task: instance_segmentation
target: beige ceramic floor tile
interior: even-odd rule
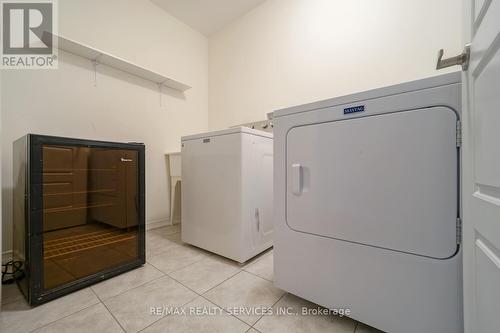
[[[155,233],[147,233],[146,238],[146,257],[148,258],[168,251],[172,248],[180,245],[178,243],[166,238],[170,235],[159,235]]]
[[[169,275],[189,288],[200,294],[204,293],[240,271],[239,269],[221,260],[218,260],[208,257],[184,268],[171,273]]]
[[[160,235],[169,235],[177,233],[180,233],[181,229],[181,225],[179,224],[175,224],[177,225],[170,225],[163,227],[159,228],[151,229],[146,232],[151,233],[152,233]]]
[[[207,257],[206,253],[194,247],[190,246],[177,246],[172,248],[168,251],[159,255],[148,258],[147,261],[158,269],[165,273],[169,273],[178,270],[196,262],[202,259]]]
[[[166,235],[165,238],[180,245],[185,245],[185,244],[182,240],[181,233],[173,233],[175,234]]]
[[[65,333],[69,332],[74,333],[85,333],[92,332],[107,333],[124,332],[119,325],[101,302],[97,304],[59,320],[49,325],[35,331],[37,333]]]
[[[142,329],[156,321],[162,318],[160,315],[152,313],[152,308],[160,307],[181,306],[196,298],[196,294],[169,277],[165,276],[109,299],[104,302],[107,307],[124,328],[128,332],[136,332]]]
[[[251,265],[262,259],[264,257],[268,255],[273,252],[273,248],[270,248],[248,260],[247,262],[243,263],[241,268],[244,269],[250,265]]]
[[[2,294],[2,304],[6,304],[15,302],[24,299],[24,297],[21,293],[16,283],[12,283],[14,284],[1,285],[2,291],[1,296]]]
[[[87,288],[54,300],[42,305],[32,308],[23,300],[8,304],[2,307],[2,312],[0,312],[0,332],[7,332],[11,333],[20,332],[24,333],[46,325],[97,303],[100,302],[93,292]]]
[[[358,322],[355,332],[356,333],[384,333],[384,332],[372,327]]]
[[[256,329],[263,333],[279,333],[283,332],[294,333],[320,333],[324,332],[339,333],[353,333],[356,325],[355,321],[349,318],[330,315],[302,315],[302,309],[305,308],[311,309],[322,308],[312,303],[306,301],[296,296],[287,293],[273,308],[274,315],[270,316],[263,316],[255,325]],[[276,314],[279,309],[283,310],[287,308],[289,312],[282,314]]]
[[[270,307],[283,295],[283,291],[274,287],[271,282],[243,271],[206,293],[205,297],[214,303],[226,309],[247,323],[252,325],[260,318],[263,308]],[[240,308],[244,308],[242,312]]]
[[[240,263],[231,259],[221,256],[217,254],[213,253],[207,251],[209,257],[214,260],[227,264],[231,266],[240,270],[246,265],[241,263]]]
[[[262,257],[258,260],[244,267],[244,270],[258,276],[270,281],[273,281],[273,253],[271,252]]]
[[[199,297],[184,307],[185,314],[172,314],[162,319],[146,329],[142,332],[148,333],[179,332],[186,333],[191,332],[196,333],[200,332],[209,333],[231,333],[246,332],[250,327],[238,319],[228,314],[218,307],[201,297]]]
[[[125,273],[104,281],[96,285],[92,286],[93,290],[101,300],[104,300],[151,281],[165,275],[163,273],[154,267],[146,263],[144,266]]]

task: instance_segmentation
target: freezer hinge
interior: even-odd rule
[[[456,126],[456,143],[457,147],[461,147],[462,143],[462,130],[461,121],[457,121]]]
[[[462,236],[462,220],[459,216],[456,220],[456,242],[457,244],[461,244]]]

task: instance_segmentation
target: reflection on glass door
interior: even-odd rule
[[[138,223],[139,219],[138,184],[138,151],[112,148],[98,148],[56,145],[43,145],[43,289],[48,290],[96,273],[131,262],[138,259]]]

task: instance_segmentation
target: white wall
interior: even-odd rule
[[[434,69],[438,48],[444,48],[447,55],[459,54],[463,48],[462,37],[462,1],[450,0],[269,0],[210,38],[209,45],[209,128],[216,129],[237,124],[265,119],[266,113],[277,109],[440,74]]]
[[[269,0],[210,38],[209,41],[147,0],[59,0],[59,24],[61,34],[170,76],[193,87],[183,95],[164,89],[161,107],[156,85],[100,65],[95,88],[91,62],[69,54],[60,53],[60,69],[41,71],[4,71],[2,79],[1,141],[2,157],[3,250],[11,248],[12,162],[12,141],[29,132],[116,141],[143,141],[147,147],[147,222],[165,221],[169,212],[169,203],[164,152],[178,150],[181,135],[264,119],[266,113],[276,109],[439,74],[434,69],[437,50],[443,47],[448,55],[459,53],[463,47],[461,25],[461,1],[453,0]]]
[[[177,20],[149,1],[125,0],[59,0],[59,31],[63,35],[165,74],[193,87],[183,95],[164,88],[161,107],[158,89],[155,84],[104,66],[98,66],[97,86],[94,86],[94,73],[90,61],[61,51],[58,70],[4,71],[2,79],[2,115],[1,147],[2,151],[3,251],[11,250],[12,226],[12,141],[28,133],[33,133],[125,142],[130,141],[144,142],[146,146],[146,214],[147,222],[165,221],[169,214],[169,192],[164,152],[180,150],[180,136],[206,130],[208,122],[207,116],[208,82],[207,73],[208,47],[206,38]]]

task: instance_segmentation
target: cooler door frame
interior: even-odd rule
[[[141,266],[145,264],[145,146],[141,144],[129,143],[131,144],[88,140],[30,134],[28,141],[28,168],[27,175],[28,179],[27,226],[26,242],[27,247],[28,263],[29,290],[28,300],[31,305],[38,305],[109,278]],[[107,269],[71,282],[62,286],[47,290],[43,290],[43,158],[43,145],[58,145],[77,146],[95,148],[108,148],[134,150],[138,152],[138,202],[139,206],[138,235],[138,256],[136,260],[119,266]]]

